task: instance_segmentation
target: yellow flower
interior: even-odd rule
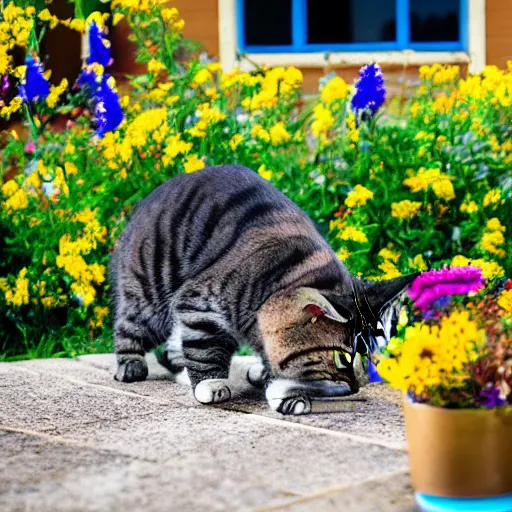
[[[418,214],[420,209],[423,203],[404,200],[397,203],[392,203],[391,207],[392,209],[392,217],[403,219],[409,219],[414,217]]]
[[[460,207],[460,211],[463,213],[471,214],[477,212],[479,209],[477,203],[474,201],[470,200],[463,203],[462,203]]]
[[[169,136],[166,142],[166,146],[164,150],[164,154],[162,158],[162,163],[166,166],[172,165],[174,163],[174,159],[180,154],[183,154],[189,151],[193,147],[192,143],[188,143],[182,140],[181,139],[181,134]]]
[[[360,243],[366,243],[368,240],[366,234],[361,230],[352,226],[347,226],[337,235],[343,240],[349,240]]]
[[[55,107],[61,96],[68,87],[68,81],[65,77],[58,86],[51,85],[49,94],[46,99],[47,104],[51,108],[55,108]]]
[[[3,205],[5,209],[8,213],[19,210],[24,209],[28,207],[28,197],[26,191],[22,189],[19,189],[6,200]]]
[[[284,142],[288,142],[291,138],[291,136],[288,132],[285,127],[284,122],[277,122],[270,130],[270,138],[273,145],[276,146]]]
[[[327,82],[321,91],[321,100],[329,107],[334,101],[342,100],[346,98],[349,92],[349,87],[345,81],[341,77],[337,76]]]
[[[204,68],[200,70],[195,74],[191,84],[192,89],[193,88],[197,88],[207,82],[212,80],[212,75],[208,69]]]
[[[451,182],[452,178],[445,174],[441,173],[440,169],[427,169],[421,168],[418,172],[416,176],[411,176],[403,181],[403,184],[409,187],[413,193],[428,189],[430,185],[437,197],[444,199],[448,201],[455,198],[454,188]]]
[[[458,267],[472,265],[478,267],[482,270],[482,274],[484,278],[488,280],[493,281],[502,277],[505,275],[504,269],[497,263],[493,261],[487,261],[483,259],[477,259],[471,260],[461,255],[457,255],[452,259],[451,266]]]
[[[152,58],[148,63],[147,68],[148,66],[148,72],[153,73],[158,73],[161,71],[166,69],[166,66],[160,61],[156,59]]]
[[[378,267],[382,270],[384,274],[382,277],[383,280],[392,279],[398,277],[402,275],[401,273],[396,266],[396,265],[389,260],[385,260],[385,261],[381,263]]]
[[[251,132],[251,136],[252,138],[256,138],[267,142],[270,140],[270,135],[268,131],[264,129],[262,125],[261,124],[257,124],[252,127]]]
[[[485,208],[489,207],[491,205],[499,203],[501,200],[501,193],[500,189],[491,189],[485,196],[483,200],[483,204]]]
[[[492,231],[490,232],[486,232],[482,235],[481,244],[482,249],[488,252],[498,255],[500,257],[505,257],[505,252],[503,249],[499,249],[497,246],[503,245],[505,242],[504,234],[500,231]]]
[[[440,325],[431,326],[421,323],[406,328],[404,343],[395,343],[392,357],[383,358],[378,365],[378,373],[394,387],[404,392],[412,392],[417,395],[421,395],[425,390],[432,390],[439,386],[446,388],[457,388],[465,385],[469,379],[468,364],[477,360],[485,343],[485,331],[479,328],[477,322],[471,319],[468,311],[454,311],[447,317],[441,319]]]
[[[115,26],[124,18],[124,14],[120,13],[115,13],[113,17],[112,22],[113,26]]]
[[[265,165],[261,165],[258,170],[258,174],[263,178],[267,180],[269,180],[271,179],[273,175],[273,171],[266,169],[266,167]]]
[[[455,198],[455,194],[453,185],[449,179],[441,179],[436,181],[432,184],[432,188],[434,192],[437,197],[444,200],[449,201]]]
[[[10,197],[14,195],[19,189],[19,187],[17,183],[13,180],[10,180],[3,184],[1,189],[3,194],[7,197]]]
[[[243,136],[239,134],[235,134],[231,139],[230,138],[229,145],[233,152],[234,151],[235,151],[238,146],[243,140]]]
[[[26,277],[28,270],[24,267],[19,273],[15,281],[15,285],[12,289],[7,283],[3,281],[0,284],[0,288],[4,293],[6,302],[15,306],[19,307],[23,305],[27,305],[29,301],[29,292],[28,287],[29,283]]]
[[[185,172],[190,173],[204,168],[206,166],[205,165],[204,161],[194,154],[188,155],[184,163]]]
[[[505,226],[503,226],[498,218],[495,217],[487,221],[487,229],[491,230],[492,231],[498,231],[505,232],[506,230]]]
[[[109,312],[109,308],[107,307],[96,306],[93,310],[94,316],[94,318],[90,320],[89,325],[93,328],[100,328],[104,326],[103,320],[108,316]]]
[[[415,118],[419,112],[421,108],[421,106],[419,102],[415,101],[411,106],[410,108],[410,112],[413,118]]]
[[[364,206],[368,201],[374,197],[374,193],[365,187],[359,184],[357,184],[352,191],[348,193],[344,203],[350,208],[354,208],[360,206]]]
[[[78,174],[78,169],[76,165],[73,163],[68,161],[64,163],[64,167],[65,169],[66,175],[73,175]]]
[[[398,262],[401,256],[401,253],[397,252],[395,252],[387,248],[384,248],[379,251],[378,255],[385,260],[390,260],[394,262]]]
[[[340,259],[341,261],[345,261],[350,257],[350,253],[344,246],[337,251],[337,255]]]
[[[419,254],[414,257],[414,259],[409,259],[409,265],[413,268],[418,270],[422,272],[427,270],[428,268],[426,264],[422,255],[420,254]]]
[[[311,128],[312,133],[315,138],[319,138],[327,133],[330,128],[334,125],[335,120],[331,112],[325,107],[321,104],[314,106],[313,121]]]
[[[504,290],[500,295],[497,302],[500,307],[505,311],[507,316],[512,316],[512,290]]]

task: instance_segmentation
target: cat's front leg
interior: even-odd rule
[[[181,326],[182,348],[184,361],[192,386],[194,396],[200,403],[207,404],[221,403],[230,400],[232,394],[228,380],[231,358],[239,345],[224,327],[220,318],[214,314],[203,313],[199,314],[180,314]]]
[[[284,379],[280,378],[272,381],[266,390],[266,397],[269,404],[272,409],[284,415],[301,415],[313,412],[315,400],[322,400],[345,396],[352,394],[352,390],[348,384],[344,382],[322,381],[311,381]]]

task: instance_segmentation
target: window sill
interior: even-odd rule
[[[313,53],[286,53],[264,54],[260,53],[246,54],[247,60],[243,60],[241,64],[241,70],[248,70],[251,66],[250,62],[258,65],[277,66],[293,66],[305,68],[323,68],[327,66],[342,68],[361,66],[373,61],[377,62],[382,65],[418,65],[438,63],[445,64],[453,64],[470,63],[470,58],[468,53],[460,51],[456,52],[418,52],[410,50],[404,51],[372,52],[339,52],[327,53],[323,52]]]

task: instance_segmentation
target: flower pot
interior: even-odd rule
[[[406,433],[409,449],[410,472],[415,490],[420,493],[418,503],[426,510],[481,510],[477,508],[455,508],[454,502],[462,500],[452,500],[451,508],[441,508],[443,500],[437,499],[438,506],[429,508],[430,498],[434,497],[447,498],[471,498],[472,506],[481,498],[492,497],[495,503],[509,499],[507,507],[512,507],[512,415],[496,409],[449,409],[414,403],[406,398],[404,406]],[[493,508],[488,501],[486,510],[512,510],[511,508]]]

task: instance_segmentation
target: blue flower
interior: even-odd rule
[[[378,64],[369,64],[360,69],[360,76],[356,84],[356,91],[351,101],[352,109],[358,118],[360,113],[373,116],[385,101],[386,93],[382,71]]]
[[[25,78],[19,86],[19,93],[22,99],[27,103],[32,101],[45,99],[49,95],[50,88],[48,80],[44,77],[42,64],[31,56],[29,54],[26,59],[26,73]]]
[[[124,117],[117,91],[109,84],[109,77],[106,73],[102,78],[103,79],[94,93],[95,112],[97,128],[95,133],[101,138],[108,132],[116,130],[122,122]]]
[[[96,22],[92,21],[88,28],[89,48],[90,53],[87,60],[87,64],[99,63],[104,67],[109,66],[111,62],[110,47],[111,47],[110,43],[98,26]]]

